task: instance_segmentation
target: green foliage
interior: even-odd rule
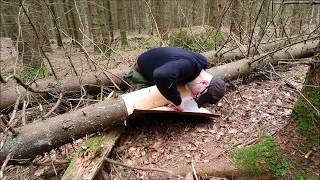
[[[294,107],[293,112],[295,118],[298,122],[300,131],[306,138],[304,145],[305,148],[309,148],[315,145],[319,145],[320,143],[320,113],[314,110],[308,102],[302,97],[300,97],[296,103]],[[320,107],[320,88],[318,87],[306,87],[304,91],[304,95],[319,111]]]
[[[271,170],[275,178],[280,179],[284,177],[292,167],[289,161],[282,158],[276,146],[274,139],[270,136],[264,136],[261,142],[257,144],[253,145],[249,147],[241,148],[235,150],[234,155],[235,163],[238,168],[242,168],[252,170],[253,175],[258,175],[261,173],[259,169],[264,168]]]
[[[49,76],[53,74],[52,73],[50,69],[46,66],[38,66],[34,67],[26,67],[21,71],[16,74],[25,81],[35,79],[41,79]]]
[[[170,36],[169,45],[174,47],[178,47],[200,52],[208,51],[216,48],[217,44],[218,44],[222,41],[224,36],[222,32],[216,31],[216,30],[212,28],[208,28],[205,33],[204,33],[200,35],[191,35],[187,33],[187,31],[182,30],[178,32],[174,33]]]
[[[313,179],[311,178],[303,171],[301,172],[296,176],[295,175],[294,180],[309,180]]]

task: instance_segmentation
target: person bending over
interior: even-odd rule
[[[208,73],[203,69],[206,69],[208,64],[207,59],[203,56],[201,54],[179,48],[166,47],[157,48],[151,49],[141,54],[138,58],[135,65],[130,71],[128,75],[128,78],[131,83],[135,84],[137,89],[144,88],[155,84],[164,97],[171,102],[169,106],[177,111],[183,111],[183,105],[181,96],[177,88],[178,84],[182,83],[187,85],[187,87],[190,91],[192,96],[200,108],[207,104],[216,104],[224,95],[226,90],[224,81]]]

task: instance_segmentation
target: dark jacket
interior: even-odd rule
[[[186,83],[193,80],[198,76],[202,69],[207,68],[207,61],[205,57],[198,53],[193,52],[186,50],[178,48],[166,47],[160,48],[155,48],[145,52],[138,57],[137,64],[138,64],[140,73],[149,81],[154,83],[157,87],[163,96],[176,105],[181,105],[181,98],[180,94],[177,89],[177,85],[180,83]]]

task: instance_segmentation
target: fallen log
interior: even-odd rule
[[[232,48],[224,48],[220,51],[210,51],[202,53],[201,54],[205,56],[207,58],[210,65],[211,66],[225,62],[229,62],[233,60],[236,60],[241,59],[246,57],[248,49],[247,50],[246,44],[244,47]],[[262,43],[256,47],[252,46],[250,50],[250,56],[260,54],[278,49],[279,48],[287,45],[297,41],[305,39],[305,38],[311,36],[309,35],[302,35],[300,36],[293,36],[286,38],[279,38],[274,40],[274,41],[267,43]]]
[[[113,82],[110,81],[110,77],[119,87],[124,87],[125,84],[119,77],[123,79],[129,69],[126,67],[124,68],[119,68],[108,71],[111,73],[107,73],[109,77],[108,77],[102,72],[92,72],[85,74],[81,76],[66,76],[63,80],[56,82],[54,78],[44,79],[35,81],[31,86],[32,89],[42,90],[46,89],[50,91],[50,93],[55,93],[60,92],[66,94],[69,92],[75,93],[81,91],[81,85],[85,87],[88,91],[92,93],[101,91],[97,86],[113,86]],[[218,52],[216,51],[210,51],[202,53],[208,60],[208,61],[211,66],[222,62],[228,62],[234,60],[240,59],[245,57],[245,52],[244,52],[238,48],[231,49],[225,48]],[[14,105],[18,96],[18,94],[15,87],[10,87],[4,90],[1,90],[0,97],[0,111],[8,109]],[[302,38],[303,36],[297,37],[290,37],[286,39],[282,39],[276,40],[270,43],[259,45],[259,51],[260,53],[273,50],[280,47],[290,43],[293,38]],[[21,99],[20,103],[22,103],[28,93],[31,93],[34,98],[44,99],[48,99],[52,96],[46,92],[39,93],[27,91],[26,88],[19,86],[19,91],[21,95]],[[254,49],[253,47],[250,52],[253,53]]]
[[[111,99],[70,112],[39,122],[30,124],[16,129],[18,136],[11,136],[6,140],[2,149],[0,149],[0,162],[3,162],[7,155],[11,152],[15,159],[29,159],[33,158],[37,155],[48,151],[70,142],[74,139],[80,138],[86,135],[109,128],[117,124],[122,124],[127,117],[133,113],[134,109],[149,109],[165,105],[168,101],[162,96],[155,86],[154,86],[129,93],[115,99]],[[232,79],[246,75],[253,71],[258,67],[262,67],[267,64],[276,62],[277,58],[286,59],[313,56],[319,47],[319,39],[300,43],[271,54],[260,55],[252,59],[245,59],[209,69],[209,72],[224,79]],[[187,92],[182,85],[180,89],[184,97]]]
[[[278,62],[279,59],[294,59],[310,57],[314,55],[319,49],[320,45],[319,36],[313,38],[308,41],[304,41],[288,47],[282,49],[282,50],[270,52],[255,56],[252,58],[247,58],[236,61],[223,65],[215,67],[209,69],[208,72],[215,76],[219,77],[226,80],[233,79],[247,75],[258,68],[262,68],[270,63],[272,64]]]
[[[45,90],[48,92],[32,92],[21,86],[17,87],[21,96],[20,104],[24,102],[23,101],[28,94],[31,93],[33,97],[41,99],[48,99],[51,97],[50,93],[54,93],[58,94],[58,93],[62,92],[66,95],[69,93],[81,92],[81,87],[85,87],[86,90],[90,93],[100,92],[101,88],[97,86],[114,86],[114,85],[110,78],[120,87],[125,86],[124,82],[119,78],[123,78],[127,72],[127,68],[119,68],[106,72],[109,77],[106,76],[104,72],[91,72],[84,74],[81,76],[66,76],[63,80],[57,81],[53,78],[45,79],[41,79],[36,81],[32,84],[30,88],[38,90]],[[4,90],[1,90],[0,99],[0,111],[11,108],[15,104],[18,94],[15,87],[10,87]]]
[[[120,127],[121,128],[115,128],[105,132],[101,135],[90,137],[84,144],[81,148],[77,150],[70,163],[61,180],[73,180],[71,179],[78,180],[76,179],[90,180],[94,178],[98,172],[98,171],[103,164],[105,156],[109,154],[113,147],[116,141],[120,136],[124,129]]]
[[[256,179],[262,179],[262,177],[269,177],[266,179],[272,179],[271,172],[268,170],[260,168],[259,171],[260,173],[258,174],[252,170],[248,169],[242,169],[234,167],[231,163],[227,163],[223,161],[213,161],[215,162],[204,163],[194,164],[194,169],[198,176],[203,178],[206,179],[210,177],[224,177],[230,179],[238,179],[236,178],[243,179],[251,179],[255,177],[259,177]],[[176,168],[171,170],[174,174],[179,175],[184,177],[189,173],[193,171],[192,167],[190,164],[189,166],[185,166]]]

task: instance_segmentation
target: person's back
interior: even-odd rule
[[[192,96],[196,101],[199,107],[209,103],[216,103],[223,97],[225,90],[225,84],[220,78],[214,78],[208,73],[203,70],[207,68],[207,61],[205,57],[198,53],[178,48],[166,47],[161,48],[155,48],[147,51],[139,56],[136,64],[129,73],[129,77],[130,81],[139,84],[151,85],[155,84],[162,95],[172,103],[169,105],[178,111],[183,111],[182,99],[178,90],[177,87],[180,83],[186,84],[191,93]],[[144,85],[140,85],[140,87],[145,87]]]
[[[185,83],[192,80],[198,76],[201,70],[207,68],[207,61],[205,57],[198,53],[193,52],[186,50],[178,48],[168,47],[163,47],[161,48],[155,48],[145,52],[138,57],[137,63],[139,67],[141,73],[149,82],[154,82],[154,71],[161,66],[165,64],[170,63],[166,68],[162,68],[163,72],[161,73],[167,73],[174,72],[179,73],[178,82]]]

